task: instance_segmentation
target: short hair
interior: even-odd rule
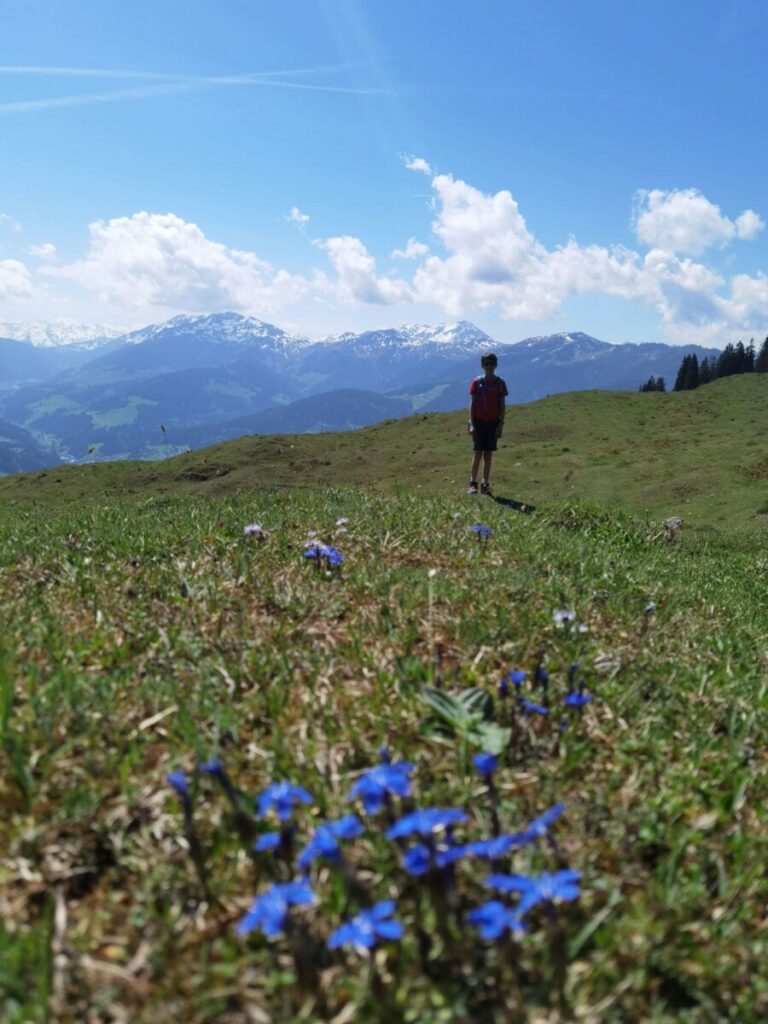
[[[492,365],[497,365],[498,361],[496,354],[493,352],[485,352],[481,357],[481,365],[491,364]]]

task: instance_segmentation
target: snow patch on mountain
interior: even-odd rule
[[[261,347],[293,349],[310,344],[305,338],[287,333],[277,326],[232,312],[214,314],[180,315],[160,324],[149,326],[125,335],[121,341],[127,344],[139,345],[153,339],[163,337],[169,338],[190,335],[202,336],[215,341]]]
[[[116,328],[101,324],[78,324],[68,320],[54,320],[56,321],[0,322],[0,337],[25,342],[39,348],[53,348],[65,346],[73,346],[84,349],[98,349],[104,342],[113,340],[121,336],[124,332]]]

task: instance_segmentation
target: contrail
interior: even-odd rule
[[[169,95],[179,95],[204,89],[226,86],[255,86],[360,95],[375,95],[381,91],[368,87],[345,86],[301,81],[288,81],[290,77],[340,71],[344,66],[330,65],[303,69],[278,70],[209,76],[189,76],[158,72],[87,68],[56,68],[0,66],[0,74],[19,74],[101,78],[133,78],[155,83],[124,89],[117,89],[104,92],[80,93],[34,100],[22,100],[0,103],[0,113],[27,112],[107,103]]]

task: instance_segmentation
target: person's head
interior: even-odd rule
[[[497,365],[498,361],[496,354],[492,352],[485,352],[481,357],[481,366],[484,371],[493,373]]]

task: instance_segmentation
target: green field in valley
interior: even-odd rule
[[[564,394],[511,411],[494,477],[497,493],[536,506],[530,515],[464,493],[468,457],[463,414],[420,416],[343,436],[248,438],[160,463],[71,466],[0,480],[0,813],[0,1020],[13,1024],[44,1021],[239,1024],[292,1021],[385,1022],[749,1022],[767,1019],[768,791],[768,586],[765,379],[740,376],[686,394]],[[315,902],[286,910],[276,936],[236,931],[256,896],[296,875],[295,861],[321,823],[359,818],[307,867]],[[348,793],[384,745],[394,761],[411,762],[410,791],[370,813]],[[388,899],[403,930],[368,956],[327,942],[343,922]],[[294,807],[293,836],[284,825],[277,850],[251,848],[280,827],[273,815],[257,816],[256,797],[280,779],[304,787],[314,801]],[[392,821],[429,806],[457,812],[454,826],[434,822],[424,837],[386,838]],[[471,914],[491,900],[503,935],[483,938]],[[305,555],[306,543],[334,545],[344,563],[328,568]],[[472,756],[490,748],[499,754],[491,784],[476,771]],[[189,820],[166,775],[180,770],[188,782]],[[467,847],[496,834],[515,838],[493,855]],[[531,908],[521,912],[520,877],[540,880]],[[666,515],[682,515],[686,526],[670,541],[658,524]],[[517,878],[510,894],[485,883],[494,872]],[[503,680],[514,669],[528,673],[518,689]],[[565,703],[568,694],[592,698],[580,708]],[[243,531],[255,522],[268,533],[264,540]]]

